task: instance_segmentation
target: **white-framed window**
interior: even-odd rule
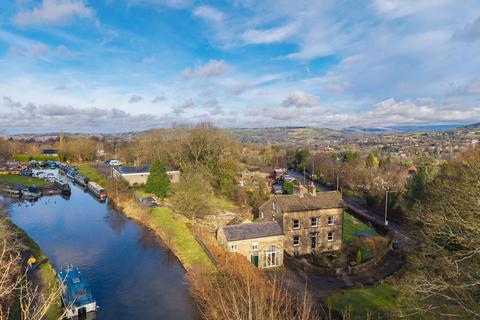
[[[311,217],[311,227],[318,227],[318,218],[316,217]]]
[[[311,248],[314,249],[317,247],[317,242],[318,234],[316,233],[312,233],[310,234],[311,244]]]
[[[327,241],[331,242],[334,241],[334,232],[332,231],[330,232],[328,232],[327,235]]]
[[[292,223],[293,229],[300,229],[300,220],[296,219],[293,219]]]
[[[231,252],[235,252],[238,251],[238,245],[236,244],[231,244],[230,246],[230,250]]]
[[[258,250],[258,242],[252,242],[252,250]]]
[[[277,246],[272,245],[272,246],[267,247],[263,252],[263,268],[275,267],[280,265],[280,256],[281,252]]]
[[[293,246],[296,247],[300,246],[300,238],[297,234],[297,236],[293,236]]]
[[[264,218],[264,214],[262,210],[260,213],[260,218],[263,219]]]
[[[327,224],[329,225],[333,225],[334,223],[334,216],[328,216],[327,219]]]

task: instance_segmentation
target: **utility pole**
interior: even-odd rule
[[[304,185],[306,185],[306,176],[305,165],[304,168],[303,172],[304,176]]]
[[[389,190],[388,187],[386,191],[385,206],[385,216],[384,218],[385,226],[388,226],[387,214],[388,212],[388,196]]]

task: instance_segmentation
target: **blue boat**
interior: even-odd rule
[[[93,297],[91,289],[88,283],[78,268],[72,266],[68,266],[57,273],[57,280],[62,290],[61,297],[66,313],[66,318],[70,319],[74,318],[85,319],[89,313],[94,312],[97,310],[96,302]]]

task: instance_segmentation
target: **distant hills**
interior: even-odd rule
[[[316,144],[338,140],[354,135],[401,134],[405,134],[419,132],[431,132],[480,127],[480,123],[467,126],[461,125],[424,125],[377,127],[348,127],[343,129],[337,130],[325,128],[303,127],[284,127],[227,129],[233,134],[235,138],[245,143],[251,143],[264,144],[270,142],[274,144]]]

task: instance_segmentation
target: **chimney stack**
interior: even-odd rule
[[[310,194],[315,197],[316,195],[316,187],[314,183],[312,181],[309,187],[310,191]]]

